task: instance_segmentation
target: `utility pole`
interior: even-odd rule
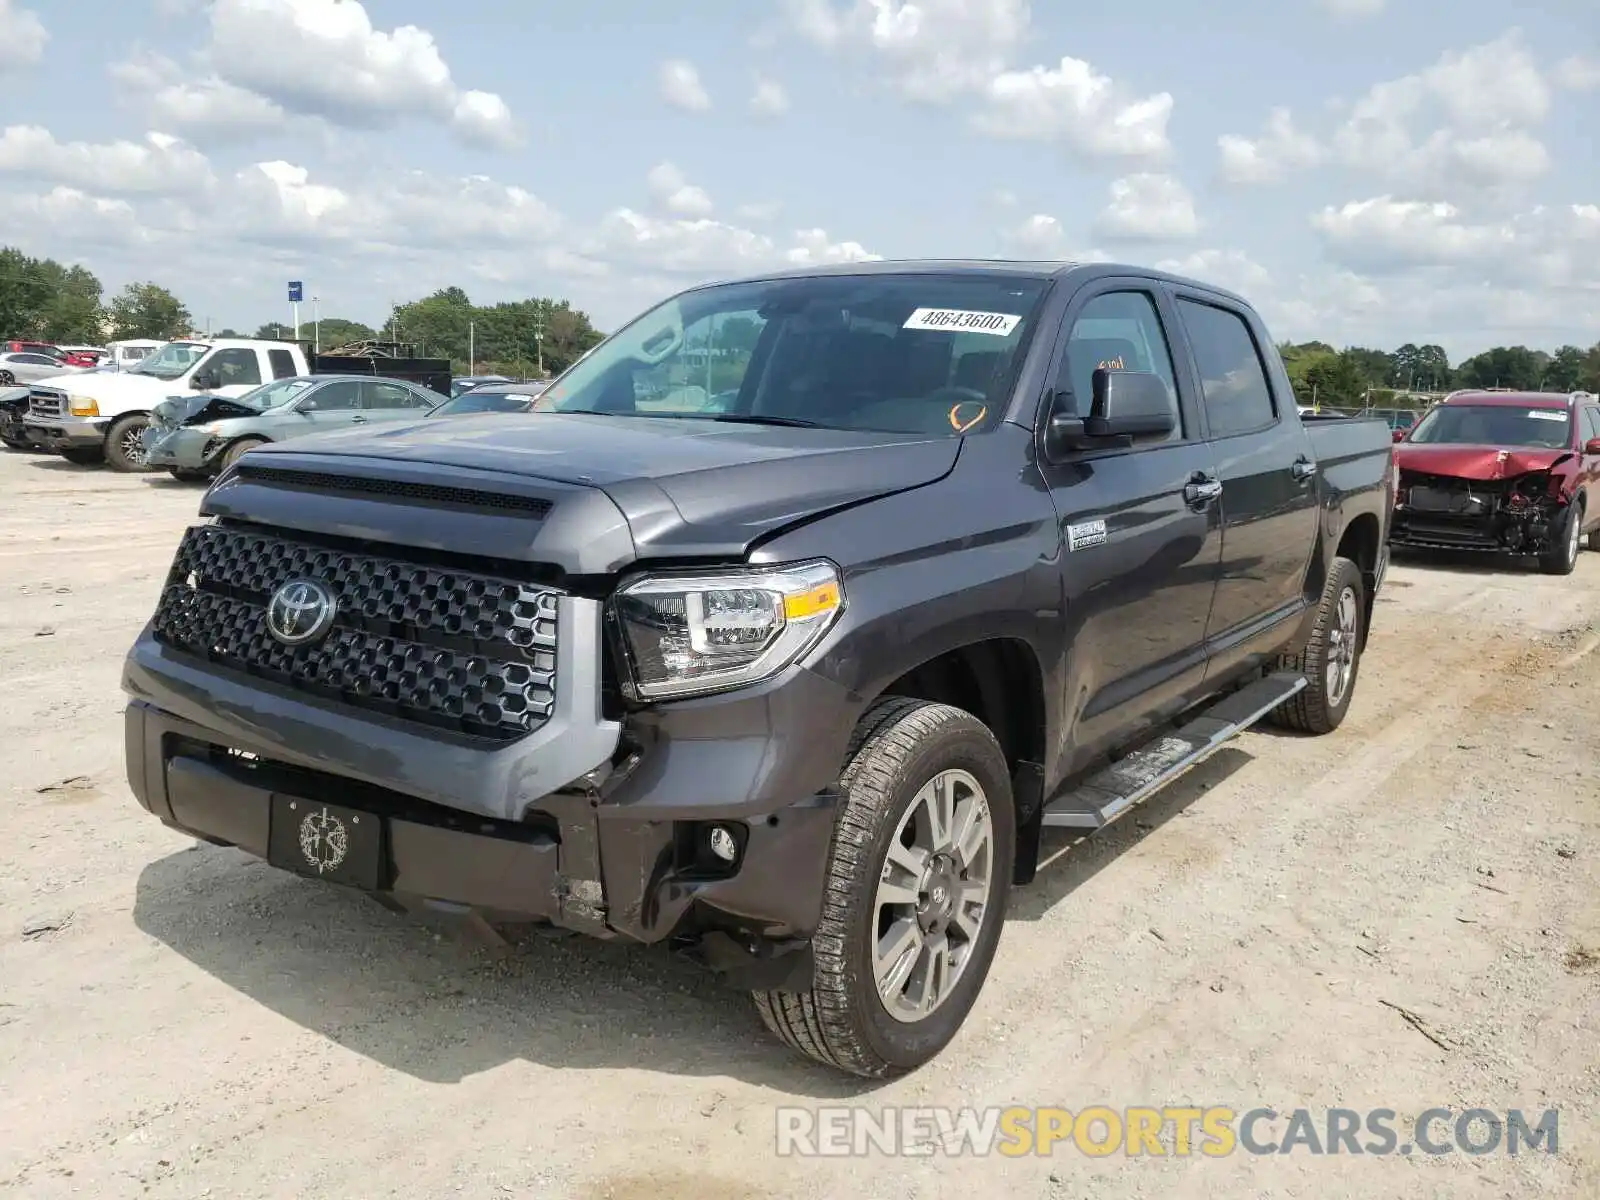
[[[469,321],[469,376],[476,374],[475,363],[475,322]]]
[[[537,302],[535,324],[533,330],[533,334],[536,344],[537,366],[538,375],[541,379],[545,376],[545,371],[542,354],[542,343],[545,333],[545,303],[542,299]]]
[[[314,330],[314,354],[320,354],[320,298],[315,295],[312,297]]]

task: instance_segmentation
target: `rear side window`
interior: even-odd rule
[[[268,351],[270,364],[274,379],[280,379],[292,377],[296,374],[296,368],[292,355],[285,349],[272,349]]]
[[[363,407],[370,409],[425,409],[429,406],[420,395],[407,388],[395,383],[373,382],[363,384]]]
[[[1212,438],[1221,438],[1261,429],[1275,422],[1277,413],[1259,350],[1245,320],[1233,311],[1182,297],[1177,303],[1201,379],[1202,398]]]
[[[1587,441],[1594,438],[1600,437],[1600,409],[1586,407],[1581,410],[1582,424],[1581,428],[1583,441]]]

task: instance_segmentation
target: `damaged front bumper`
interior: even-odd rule
[[[146,633],[131,651],[124,671],[127,772],[140,805],[172,827],[214,843],[235,846],[278,866],[392,897],[406,907],[465,909],[493,923],[541,922],[603,939],[679,945],[740,988],[805,988],[811,976],[810,938],[820,919],[836,800],[824,768],[848,740],[851,708],[833,683],[797,667],[764,688],[652,709],[613,723],[575,712],[573,724],[493,749],[444,742],[364,716],[330,708],[262,682],[204,669],[161,646]],[[379,831],[362,865],[352,826],[348,862],[330,873],[299,852],[294,813],[354,813]],[[732,862],[715,852],[717,828],[732,836]],[[564,694],[593,697],[593,681],[572,679]],[[568,655],[563,669],[578,670],[577,655]]]
[[[1391,545],[1414,548],[1464,550],[1523,555],[1541,555],[1555,546],[1567,504],[1549,472],[1542,471],[1500,480],[1474,480],[1402,470],[1390,538]]]

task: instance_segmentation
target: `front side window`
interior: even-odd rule
[[[360,406],[360,384],[356,381],[338,381],[329,383],[313,391],[306,399],[314,405],[313,411],[322,412],[338,412],[358,410]]]
[[[1166,386],[1170,408],[1174,418],[1174,429],[1165,440],[1179,440],[1184,436],[1169,345],[1154,302],[1149,294],[1135,290],[1104,293],[1089,300],[1074,321],[1063,357],[1056,391],[1070,393],[1076,414],[1087,418],[1092,400],[1093,374],[1098,369],[1135,371],[1157,375]]]
[[[718,285],[685,293],[654,308],[592,350],[546,390],[534,407],[540,411],[736,421],[943,436],[988,430],[1001,420],[1016,368],[1049,280],[1027,276],[981,273],[948,275],[907,273],[805,277]]]
[[[1241,316],[1222,307],[1181,298],[1178,305],[1201,379],[1202,394],[1210,435],[1216,439],[1264,428],[1276,421],[1276,410],[1262,359],[1248,325]]]
[[[1450,444],[1515,448],[1565,448],[1571,444],[1570,412],[1566,409],[1507,405],[1443,404],[1429,411],[1407,437],[1412,444]]]

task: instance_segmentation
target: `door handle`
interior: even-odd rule
[[[1223,484],[1214,478],[1196,473],[1184,487],[1184,496],[1186,503],[1193,507],[1204,507],[1221,496],[1223,491]]]
[[[1302,456],[1293,462],[1290,469],[1295,480],[1299,482],[1305,482],[1317,474],[1318,466],[1306,457]]]

